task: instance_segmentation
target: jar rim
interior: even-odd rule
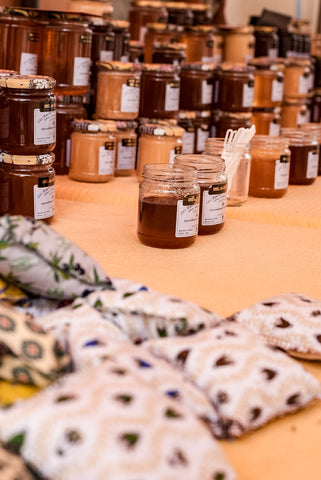
[[[136,63],[131,62],[109,61],[111,62],[97,61],[96,65],[99,71],[103,71],[110,72],[114,71],[125,72],[140,72],[141,70],[141,65]]]
[[[257,147],[262,147],[272,149],[276,149],[281,147],[286,148],[289,146],[289,139],[286,137],[279,136],[263,135],[256,135],[252,138],[251,142],[251,146],[252,148]]]
[[[0,164],[2,162],[6,164],[11,164],[24,166],[29,165],[49,165],[53,163],[55,159],[55,154],[51,152],[46,154],[38,155],[15,155],[3,153],[0,153]]]
[[[142,175],[143,179],[171,182],[180,181],[186,182],[193,181],[197,182],[197,171],[195,167],[189,166],[178,166],[174,164],[166,163],[150,163],[144,165]]]
[[[96,120],[76,119],[72,123],[73,130],[78,132],[96,134],[102,132],[102,133],[115,132],[116,130],[116,126],[115,121],[111,120]]]
[[[213,72],[216,67],[217,67],[217,63],[209,62],[182,62],[180,66],[182,72],[187,71],[196,71]]]
[[[283,127],[280,132],[280,136],[287,137],[289,141],[289,145],[291,146],[300,145],[307,145],[308,142],[310,145],[317,144],[317,142],[313,133],[313,132],[298,128]]]
[[[192,166],[196,168],[198,176],[202,177],[207,174],[220,173],[225,173],[225,163],[223,159],[218,155],[214,157],[213,155],[201,154],[181,154],[174,157],[174,164],[178,164],[180,166],[184,165],[188,166]]]
[[[161,136],[178,137],[183,136],[183,135],[185,131],[184,129],[178,126],[168,126],[160,124],[144,124],[139,127],[139,132],[142,133],[150,135]]]
[[[13,75],[9,77],[0,77],[0,87],[4,88],[13,89],[21,89],[36,90],[53,89],[56,85],[56,80],[53,78],[48,76],[32,75],[20,75],[16,74],[18,75]]]

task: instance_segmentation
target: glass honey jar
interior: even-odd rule
[[[231,26],[229,25],[220,25],[218,28],[219,33],[223,36],[223,61],[234,63],[243,63],[254,57],[255,49],[255,44],[254,27],[246,25]]]
[[[198,25],[211,25],[212,23],[213,16],[212,9],[211,5],[209,5],[201,3],[189,3],[189,6],[192,11],[193,17],[193,25],[197,26]]]
[[[321,123],[307,122],[308,123],[303,123],[298,127],[303,130],[310,132],[315,140],[318,142],[319,146],[319,158],[318,171],[318,175],[321,175]]]
[[[186,45],[186,62],[214,62],[214,27],[207,25],[199,25],[197,26],[192,26],[186,27],[184,33],[183,37],[183,41]]]
[[[96,108],[96,113],[99,118],[109,119],[133,120],[138,117],[139,107],[139,103],[141,87],[141,67],[139,64],[114,61],[112,62],[97,62],[97,68],[98,72],[97,77]]]
[[[305,99],[311,86],[311,73],[312,73],[310,60],[304,59],[291,58],[286,60],[285,64],[284,73],[284,99],[285,101],[293,99]]]
[[[0,17],[0,62],[1,68],[14,70],[23,75],[35,75],[39,73],[38,66],[38,62],[41,51],[40,49],[41,28],[35,17],[33,19],[27,10],[15,8],[5,8]]]
[[[262,135],[279,136],[280,132],[281,125],[280,124],[281,119],[280,114],[280,108],[276,107],[275,109],[262,109],[254,108],[252,114],[252,124],[254,124],[256,128],[256,135]]]
[[[254,57],[267,57],[274,58],[278,57],[279,53],[279,37],[277,32],[277,28],[272,26],[255,26],[254,37],[255,35],[255,52]]]
[[[137,147],[137,122],[133,121],[121,121],[114,121],[117,129],[114,134],[116,139],[116,149],[115,170],[114,172],[115,176],[129,176],[133,174],[135,170],[135,166]]]
[[[281,128],[295,128],[301,124],[310,121],[309,115],[309,111],[305,102],[305,99],[292,99],[288,98],[287,101],[282,102],[281,115]]]
[[[137,0],[132,2],[129,11],[129,32],[132,40],[135,40],[143,42],[145,41],[145,36],[147,28],[146,25],[150,23],[167,23],[168,17],[168,13],[166,7],[163,2],[154,0]]]
[[[213,101],[213,88],[214,80],[213,75],[215,64],[198,62],[190,63],[185,63],[181,64],[180,80],[181,78],[180,100],[179,105],[181,110],[207,110],[211,109]]]
[[[140,181],[142,178],[142,172],[145,165],[151,163],[173,163],[175,155],[178,155],[182,153],[182,138],[184,134],[184,129],[180,128],[182,127],[157,124],[147,124],[139,126],[138,152],[137,159],[137,177]]]
[[[131,40],[129,43],[129,62],[132,63],[143,63],[144,61],[144,43],[139,41]]]
[[[55,158],[53,153],[41,155],[12,155],[1,153],[0,158],[0,214],[21,215],[31,217],[37,220],[51,221],[55,213],[55,172],[52,166]]]
[[[218,109],[225,112],[251,112],[253,107],[254,93],[254,67],[239,64],[223,63],[215,69],[214,76],[215,83],[214,88],[214,102],[213,100],[214,109]]]
[[[199,215],[199,202],[200,188],[197,182],[197,173],[194,167],[167,164],[145,164],[142,174],[142,180],[139,186],[138,226],[137,231],[138,239],[145,245],[153,247],[171,249],[190,247],[197,239]]]
[[[183,145],[182,146],[182,154],[194,154],[195,145],[196,137],[196,129],[195,125],[196,113],[192,111],[180,111],[178,115],[178,126],[182,127],[185,131],[182,138]]]
[[[167,23],[177,25],[185,26],[193,24],[194,17],[193,12],[188,3],[182,2],[172,1],[163,3],[168,13],[168,19]]]
[[[210,134],[211,114],[211,110],[204,110],[202,111],[195,111],[195,115],[196,117],[194,121],[195,133],[195,138],[194,153],[199,154],[204,152],[205,148],[206,141]]]
[[[91,59],[92,33],[88,23],[73,16],[69,17],[66,13],[57,18],[49,15],[49,20],[47,24],[43,29],[43,38],[42,53],[39,67],[42,74],[54,77],[56,80],[56,86],[55,93],[62,95],[84,95],[87,91],[89,86]]]
[[[68,11],[73,12],[86,14],[84,15],[89,16],[96,16],[103,17],[104,20],[108,20],[111,19],[114,9],[110,1],[106,0],[70,0],[68,6]]]
[[[129,62],[129,45],[130,39],[129,26],[129,22],[122,20],[112,20],[111,22],[114,35],[114,53],[113,57],[114,61]]]
[[[173,29],[169,27],[166,23],[149,23],[146,27],[145,41],[144,52],[144,63],[152,63],[153,49],[153,45],[156,43],[163,43],[161,44],[169,43],[173,40],[174,36],[173,35]]]
[[[153,44],[153,48],[152,63],[171,64],[177,66],[186,60],[186,45],[182,43],[159,43],[157,42]]]
[[[288,187],[289,181],[290,163],[291,153],[289,149],[289,142],[287,138],[281,137],[273,137],[269,135],[255,135],[251,142],[251,165],[249,189],[249,194],[256,197],[275,198],[281,198],[286,194]]]
[[[142,67],[140,103],[139,114],[141,117],[152,118],[174,118],[177,116],[179,108],[180,82],[179,71],[179,67],[178,66],[167,64],[144,64]]]
[[[197,171],[197,181],[200,187],[200,207],[198,233],[200,235],[215,234],[223,228],[225,221],[227,178],[225,172],[225,162],[219,157],[208,156],[204,155],[177,155],[173,164],[181,166],[185,165],[195,167]]]
[[[115,122],[111,122],[79,120],[75,120],[72,124],[73,132],[71,135],[71,155],[69,173],[69,177],[73,180],[96,183],[107,182],[114,178],[116,138],[115,136],[116,128]]]
[[[2,90],[0,97],[0,150],[10,154],[23,155],[39,155],[47,153],[54,149],[56,141],[56,99],[52,89],[55,87],[55,79],[43,76],[28,76],[14,75],[10,77],[0,77],[0,86]]]
[[[248,112],[223,112],[219,110],[214,111],[212,116],[213,122],[213,129],[211,135],[213,137],[224,137],[228,129],[237,130],[240,128],[250,128],[252,124],[252,113]]]
[[[254,76],[254,90],[253,107],[260,108],[273,108],[281,105],[283,98],[284,76],[282,70],[282,63],[268,57],[260,57],[249,60],[248,64],[255,67]]]

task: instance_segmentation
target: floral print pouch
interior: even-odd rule
[[[224,322],[218,326],[188,337],[151,340],[145,343],[153,353],[167,359],[175,366],[182,369],[190,380],[205,392],[217,409],[219,418],[215,432],[217,438],[232,438],[263,425],[271,419],[306,406],[313,399],[321,396],[321,383],[311,375],[297,362],[276,348],[265,344],[264,339],[237,322]]]
[[[0,412],[0,437],[6,447],[16,448],[25,462],[41,475],[52,480],[113,480],[117,479],[136,480],[196,480],[234,480],[236,476],[224,457],[220,447],[206,427],[186,407],[159,393],[145,383],[140,381],[122,363],[106,359],[98,369],[94,367],[66,376],[59,382],[24,402],[20,402],[4,412]]]
[[[242,323],[254,331],[264,336],[267,342],[284,350],[288,353],[294,356],[305,359],[314,360],[321,360],[321,301],[316,300],[304,295],[296,293],[288,293],[272,297],[256,303],[238,312],[229,318]]]
[[[0,218],[0,275],[6,280],[21,288],[26,292],[39,295],[46,298],[57,299],[73,299],[87,294],[92,291],[112,288],[111,282],[97,262],[71,242],[44,223],[26,217],[6,215]]]

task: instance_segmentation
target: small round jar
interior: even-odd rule
[[[64,16],[62,19],[56,18],[50,18],[48,23],[43,28],[43,50],[41,58],[39,58],[39,68],[42,74],[54,77],[56,80],[56,87],[55,92],[62,95],[84,95],[87,91],[89,86],[91,58],[92,33],[88,23],[85,21],[78,20],[73,17]]]
[[[308,123],[304,123],[299,126],[302,130],[310,132],[313,136],[314,139],[318,142],[319,146],[319,158],[318,171],[318,175],[321,175],[321,124],[317,123],[307,122]]]
[[[159,1],[147,0],[137,0],[132,2],[129,11],[129,30],[131,39],[143,42],[145,41],[146,27],[147,23],[167,23],[168,17],[168,13],[166,8],[163,2]]]
[[[321,121],[321,88],[316,88],[309,92],[308,98],[309,102],[308,106],[310,113],[310,121],[313,122],[320,123]]]
[[[163,23],[151,23],[146,26],[145,42],[144,51],[144,63],[152,63],[153,49],[153,45],[156,43],[170,43],[173,39],[173,32],[171,28],[167,24]]]
[[[242,128],[250,128],[252,124],[252,113],[242,112],[238,113],[238,112],[233,113],[220,111],[216,110],[214,118],[215,118],[214,122],[215,128],[215,136],[220,137],[225,137],[226,132],[230,129],[235,130]]]
[[[140,116],[148,118],[174,118],[177,116],[179,108],[180,82],[179,71],[179,67],[167,64],[144,64],[142,68],[140,104],[139,111]]]
[[[250,59],[254,57],[255,45],[254,26],[234,26],[220,25],[218,28],[223,37],[224,50],[223,57],[223,61],[228,62],[246,62]]]
[[[285,102],[283,102],[281,110],[281,128],[295,128],[301,124],[309,121],[309,111],[306,104],[304,99],[302,100],[289,99]]]
[[[125,62],[129,62],[129,45],[130,39],[129,26],[129,22],[121,20],[112,20],[111,22],[114,35],[115,35],[114,40],[115,40],[114,47],[114,54],[113,59],[116,61]]]
[[[214,93],[214,108],[227,112],[252,112],[254,93],[254,67],[224,63],[217,68],[214,75],[215,82]]]
[[[138,63],[140,64],[144,62],[144,43],[137,41],[133,40],[129,42],[129,62],[134,63]]]
[[[39,23],[31,17],[30,13],[26,10],[15,8],[5,8],[3,12],[0,16],[0,36],[1,40],[0,47],[0,64],[2,68],[16,71],[23,75],[34,75],[38,74],[38,62],[41,51],[40,39],[41,33],[41,29]]]
[[[203,110],[205,111],[195,111],[196,117],[194,121],[195,133],[195,141],[194,150],[195,154],[199,154],[205,151],[205,144],[210,134],[211,116],[211,111]]]
[[[196,169],[193,167],[164,164],[150,164],[144,166],[143,179],[139,186],[139,203],[137,236],[144,245],[160,248],[184,248],[193,244],[197,238],[199,215],[199,199],[200,189],[197,183]]]
[[[211,25],[213,17],[212,8],[210,5],[207,5],[199,3],[189,3],[189,6],[192,11],[193,15],[193,24],[194,26],[201,25]]]
[[[283,78],[283,72],[281,71],[282,65],[275,63],[276,61],[267,57],[261,57],[259,58],[255,58],[249,61],[250,65],[255,67],[254,78],[254,92],[253,107],[260,108],[273,108],[281,105],[283,98],[283,85],[284,87]]]
[[[183,154],[193,154],[195,148],[196,130],[195,125],[196,113],[192,111],[180,111],[178,115],[178,125],[183,128],[185,132],[182,139],[183,142],[182,151]]]
[[[210,26],[205,26],[199,25],[197,26],[192,26],[186,27],[184,32],[183,41],[186,45],[186,62],[214,62],[214,27]]]
[[[137,126],[137,122],[131,121],[114,121],[117,129],[114,134],[116,138],[116,152],[115,169],[114,176],[129,176],[133,174],[135,170],[135,166],[137,146],[137,136],[136,132]]]
[[[241,206],[248,200],[249,184],[251,164],[251,156],[249,148],[249,144],[240,144],[232,150],[237,159],[238,164],[234,173],[228,177],[227,206]],[[205,147],[205,154],[209,155],[220,156],[224,159],[224,146],[225,138],[208,138]]]
[[[180,155],[175,157],[175,165],[181,166],[185,165],[195,167],[197,171],[197,181],[200,187],[200,207],[198,233],[200,235],[215,234],[223,228],[225,221],[227,178],[225,172],[225,163],[220,157],[214,158],[213,156],[199,155]]]
[[[303,185],[307,185],[311,184],[315,181],[318,174],[319,152],[319,145],[314,136],[313,133],[299,129],[281,128],[281,136],[286,137],[289,141],[289,148],[291,152],[290,173],[289,184]]]
[[[179,65],[186,60],[186,45],[182,43],[161,43],[157,42],[153,44],[153,48],[152,63]]]
[[[0,161],[0,214],[21,215],[31,217],[37,220],[51,221],[55,212],[55,172],[52,166],[55,158],[53,153],[49,153],[44,155],[30,155],[30,156],[2,154],[2,161]]]
[[[86,118],[87,113],[82,103],[82,96],[63,96],[57,95],[57,128],[56,145],[54,150],[55,158],[54,168],[57,175],[63,175],[68,174],[70,162],[71,143],[72,121],[76,119],[82,119]]]
[[[167,10],[168,14],[168,23],[176,25],[185,26],[192,25],[194,18],[193,12],[189,4],[184,2],[171,1],[169,2],[165,2],[164,5]]]
[[[95,183],[108,182],[114,177],[116,137],[114,133],[116,130],[115,122],[77,120],[72,123],[73,129],[71,136],[71,155],[69,173],[69,177],[74,180]]]
[[[289,149],[289,143],[288,139],[280,137],[272,137],[268,135],[255,135],[251,142],[251,158],[252,156],[249,189],[249,194],[256,197],[275,198],[280,198],[284,196],[287,191],[289,182],[290,162],[291,153]]]
[[[213,74],[215,65],[210,63],[206,64],[199,62],[192,63],[182,63],[181,68],[180,77],[181,81],[180,98],[179,107],[183,110],[206,110],[211,109],[213,101],[213,85],[214,81]]]
[[[281,129],[280,122],[281,119],[280,114],[280,108],[273,109],[253,109],[252,116],[252,123],[256,128],[256,135],[263,135],[278,136],[280,133],[280,127]]]
[[[294,59],[292,58],[285,61],[284,76],[284,100],[293,99],[306,98],[308,92],[311,85],[311,64],[310,60],[302,59]]]
[[[255,52],[254,57],[267,57],[274,58],[278,57],[279,51],[279,37],[277,32],[277,28],[272,26],[255,26],[254,37],[255,35]]]
[[[102,17],[106,20],[111,19],[113,12],[114,8],[108,0],[69,0],[68,11],[80,13],[83,13],[87,15],[93,15],[97,16]]]
[[[96,109],[96,113],[99,118],[108,119],[134,120],[138,115],[139,109],[140,87],[140,76],[141,68],[140,64],[115,62],[98,62],[97,67],[98,71],[97,80]]]
[[[185,131],[180,127],[176,127],[154,124],[147,124],[139,126],[139,131],[140,135],[138,141],[137,172],[137,178],[141,181],[144,165],[151,163],[173,163],[175,155],[178,155],[182,153],[182,138]]]
[[[47,153],[54,149],[56,140],[56,99],[52,89],[55,87],[55,80],[49,77],[33,76],[25,76],[13,75],[12,77],[0,77],[0,86],[2,90],[0,97],[0,150],[10,154],[21,155],[39,155]]]

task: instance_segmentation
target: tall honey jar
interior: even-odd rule
[[[227,25],[221,25],[218,29],[223,37],[223,61],[228,62],[245,62],[254,57],[255,49],[255,44],[254,27],[246,25],[231,26]]]
[[[279,53],[279,37],[277,32],[277,28],[272,26],[255,26],[254,37],[255,35],[255,57],[267,57],[274,58],[278,57]]]
[[[112,20],[111,22],[113,30],[114,36],[114,52],[113,59],[116,61],[125,62],[129,62],[129,45],[130,39],[129,26],[129,22],[122,20]]]
[[[137,0],[132,2],[129,11],[129,32],[132,40],[135,40],[143,42],[145,41],[145,36],[147,29],[147,24],[152,23],[167,23],[168,17],[168,13],[166,8],[163,2],[154,0]]]

